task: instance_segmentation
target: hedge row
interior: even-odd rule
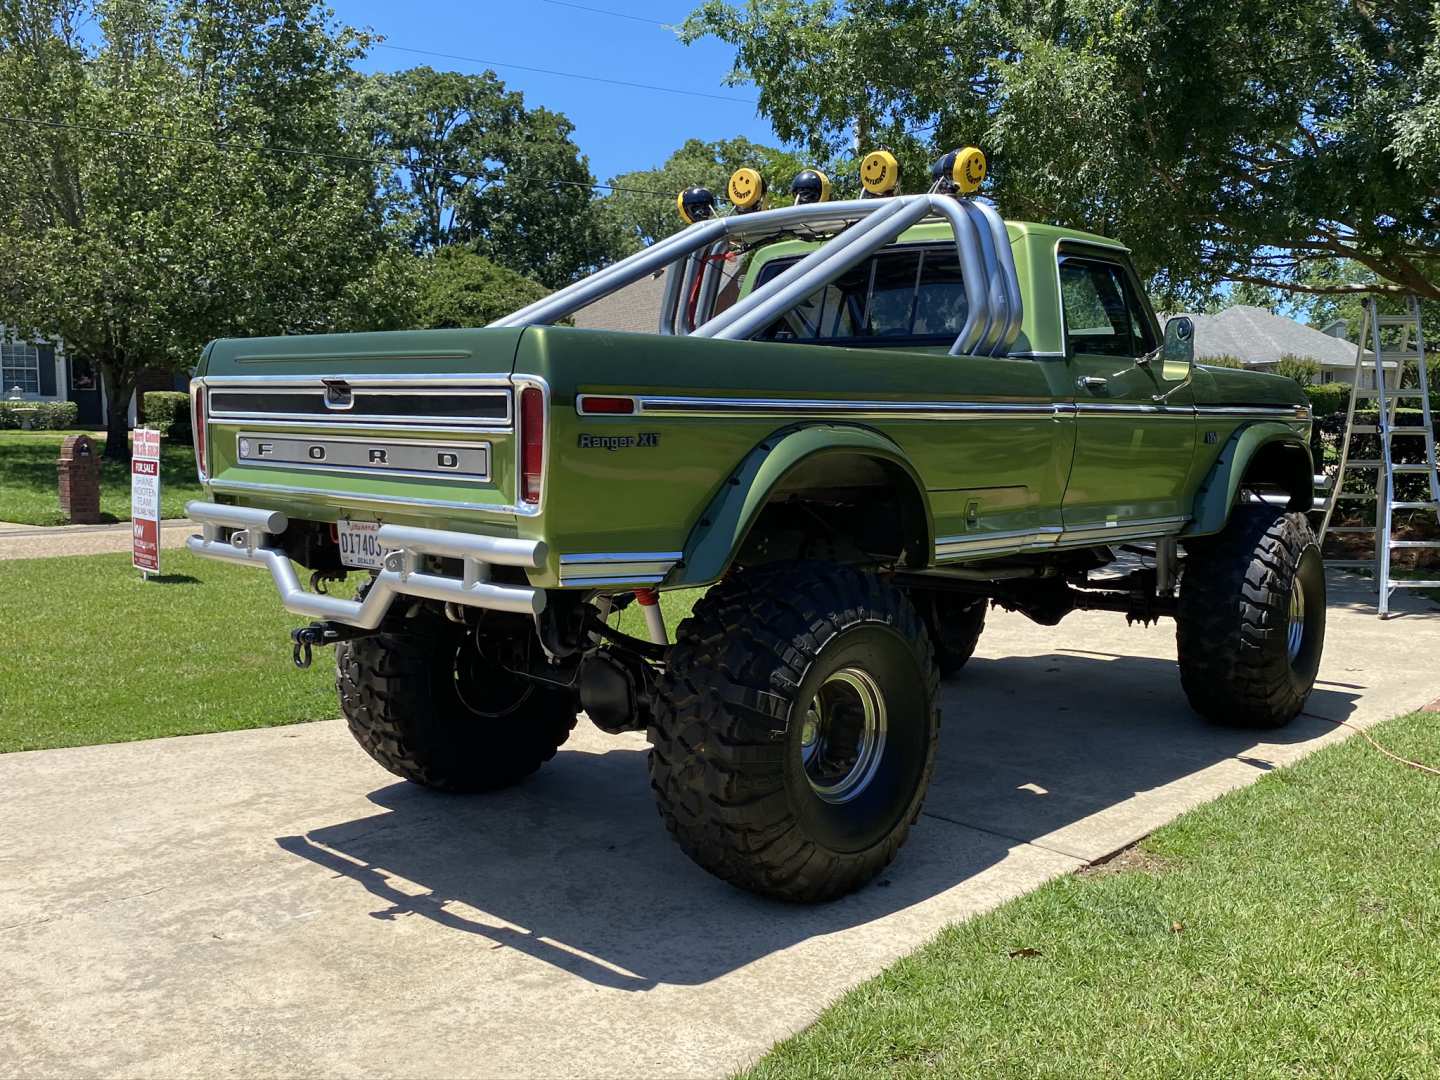
[[[1350,388],[1348,383],[1335,383],[1305,386],[1304,390],[1310,402],[1313,413],[1317,418],[1344,413],[1348,404]],[[1357,400],[1357,411],[1374,411],[1375,398],[1362,398]],[[1409,405],[1410,409],[1402,407],[1400,411],[1420,412],[1418,398],[1406,396],[1400,400]],[[1430,405],[1433,416],[1440,416],[1440,393],[1432,392]]]
[[[28,428],[44,430],[55,430],[73,428],[77,422],[78,404],[67,401],[0,401],[0,429],[17,429]]]
[[[159,430],[168,441],[186,445],[192,442],[192,428],[189,395],[183,392],[167,391],[151,391],[144,394],[144,410],[147,426]]]

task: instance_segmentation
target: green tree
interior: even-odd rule
[[[602,201],[627,254],[671,234],[685,225],[676,208],[676,196],[685,188],[697,185],[708,187],[723,203],[728,179],[733,171],[745,165],[759,170],[769,185],[769,206],[781,206],[790,204],[789,185],[796,173],[812,165],[792,152],[762,145],[741,137],[711,142],[689,139],[658,168],[624,173],[610,180],[616,189]]]
[[[1125,238],[1160,293],[1176,302],[1198,303],[1225,281],[1303,291],[1303,274],[1318,261],[1352,260],[1373,273],[1370,282],[1321,285],[1324,292],[1409,290],[1440,299],[1440,6],[1429,0],[1353,3],[1348,0],[1242,0],[1218,5],[1169,0],[1137,5],[1130,0],[930,0],[791,0],[785,3],[707,1],[685,22],[684,39],[712,34],[736,47],[735,81],[753,80],[760,88],[760,108],[786,141],[803,140],[817,153],[884,142],[914,151],[976,143],[992,154],[992,190],[1011,216],[1058,220]]]
[[[1311,386],[1319,376],[1320,366],[1318,362],[1311,358],[1288,353],[1281,356],[1277,362],[1275,373],[1292,379],[1302,387]]]
[[[412,259],[384,231],[376,197],[377,177],[339,121],[340,92],[367,41],[308,0],[99,0],[0,0],[0,114],[25,119],[5,127],[14,137],[0,158],[0,240],[8,255],[0,265],[0,311],[22,330],[64,338],[68,352],[98,366],[111,404],[106,456],[128,458],[125,406],[144,368],[185,369],[195,363],[206,340],[219,337],[395,326],[408,316]],[[304,148],[305,154],[273,152],[274,147]]]
[[[574,127],[566,117],[543,108],[527,109],[522,94],[508,90],[492,71],[473,76],[423,67],[367,77],[358,89],[351,111],[351,123],[384,159],[398,163],[383,179],[390,213],[407,232],[416,251],[423,254],[450,243],[468,243],[498,263],[558,288],[615,257],[617,244],[594,191],[594,177],[571,137]]]
[[[425,263],[416,306],[415,325],[422,328],[456,328],[481,326],[544,297],[551,291],[546,287],[463,247],[451,246],[440,250]]]

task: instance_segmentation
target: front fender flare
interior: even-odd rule
[[[1261,421],[1238,428],[1230,437],[1196,494],[1191,521],[1182,536],[1199,536],[1217,533],[1225,527],[1242,483],[1255,459],[1265,448],[1282,445],[1296,453],[1295,463],[1288,468],[1291,494],[1290,509],[1308,510],[1313,502],[1313,464],[1307,442],[1294,429],[1280,422]]]
[[[806,460],[825,454],[854,454],[884,461],[898,467],[910,479],[923,509],[925,532],[923,553],[927,561],[933,553],[934,526],[926,490],[917,472],[898,444],[870,428],[838,423],[821,423],[784,429],[771,434],[745,456],[704,511],[685,542],[683,566],[667,585],[700,585],[721,578],[770,497],[787,473]]]

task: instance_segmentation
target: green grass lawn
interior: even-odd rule
[[[842,999],[805,1032],[779,1045],[747,1077],[1432,1077],[1440,1075],[1440,780],[1391,762],[1356,737],[1179,818],[1114,865],[1063,878],[977,919],[949,928],[930,944]],[[1378,740],[1413,760],[1440,763],[1440,713],[1417,713],[1375,728]]]
[[[307,621],[282,610],[268,575],[167,549],[161,554],[165,576],[143,583],[128,554],[0,561],[0,579],[10,600],[4,657],[0,664],[0,752],[91,744],[283,724],[338,716],[330,649],[317,652],[314,668],[303,672],[292,667],[288,630]]]
[[[65,523],[59,511],[56,462],[63,439],[70,431],[0,431],[0,521],[49,526]],[[184,503],[203,495],[196,474],[193,450],[188,446],[162,444],[161,479],[162,515],[167,518],[184,517]],[[126,521],[130,519],[130,478],[127,466],[101,461],[101,511],[106,521]],[[104,446],[104,436],[96,435],[97,451]]]
[[[282,610],[269,575],[167,549],[162,554],[164,577],[143,583],[128,554],[0,561],[0,580],[13,601],[4,660],[0,665],[0,752],[91,744],[285,724],[337,716],[331,649],[316,650],[312,669],[297,671],[291,663],[290,628],[309,622]],[[700,591],[669,593],[662,598],[671,634]],[[628,633],[644,637],[643,617],[636,604],[610,621]],[[347,585],[331,589],[347,596]]]

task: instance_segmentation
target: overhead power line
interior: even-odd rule
[[[708,92],[617,79],[493,60],[376,42],[373,47],[412,54],[493,67],[508,68],[541,74],[657,92],[716,100],[732,104],[758,105],[755,99],[740,98]]]
[[[0,115],[0,122],[57,130],[72,131],[114,138],[148,139],[173,144],[203,146],[229,152],[246,151],[298,158],[311,158],[352,164],[383,167],[413,171],[437,171],[490,185],[501,179],[508,183],[531,184],[548,184],[649,195],[670,199],[674,197],[673,193],[593,182],[589,183],[559,178],[526,177],[507,174],[500,179],[449,167],[442,163],[421,160],[417,161],[379,157],[368,157],[309,149],[208,139],[195,136],[171,135],[134,129],[111,129],[98,126],[66,123],[25,116]]]
[[[626,13],[591,6],[566,0],[541,0],[541,2],[550,4],[628,20],[664,28],[668,25],[662,21]]]

